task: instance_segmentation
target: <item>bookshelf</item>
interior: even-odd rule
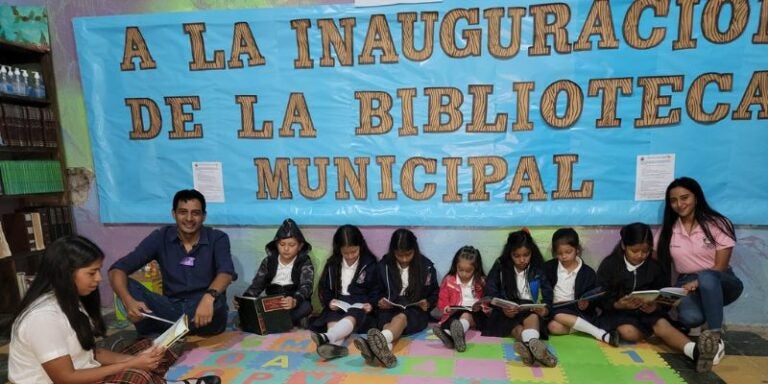
[[[0,221],[6,246],[0,237],[0,315],[12,313],[19,305],[23,287],[17,284],[22,275],[28,277],[36,274],[39,262],[46,246],[59,237],[73,232],[71,208],[67,187],[61,133],[56,102],[51,53],[48,49],[17,44],[0,40]],[[17,68],[19,73],[27,73],[26,77],[15,75]]]

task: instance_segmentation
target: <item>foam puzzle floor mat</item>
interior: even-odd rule
[[[295,331],[290,333],[262,336],[233,331],[193,343],[166,375],[171,380],[215,374],[221,377],[223,383],[301,383],[378,384],[511,383],[686,383],[648,343],[624,344],[615,348],[586,336],[572,335],[551,337],[547,344],[560,360],[556,368],[524,366],[514,351],[512,338],[484,338],[475,331],[467,332],[467,350],[462,353],[447,349],[428,329],[418,334],[403,338],[396,343],[394,351],[398,359],[398,365],[391,369],[366,365],[358,350],[348,339],[349,357],[326,361],[317,355],[308,331]]]

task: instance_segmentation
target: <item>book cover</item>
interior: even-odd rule
[[[650,290],[634,291],[628,295],[633,298],[638,298],[646,302],[655,302],[659,304],[674,306],[678,304],[683,297],[687,296],[687,292],[685,289],[678,287],[668,287],[658,290]]]
[[[154,340],[153,343],[155,345],[159,345],[168,348],[180,339],[189,332],[188,322],[188,318],[186,314],[182,314],[182,316],[171,326],[163,333]]]
[[[286,332],[291,330],[292,326],[289,310],[283,309],[281,301],[284,296],[276,295],[255,298],[257,297],[234,296],[238,304],[238,314],[240,322],[240,326],[243,331],[262,335]]]
[[[489,299],[490,304],[498,307],[505,308],[513,308],[528,309],[543,308],[547,308],[547,305],[542,303],[537,303],[519,304],[515,302],[495,297]]]
[[[409,307],[416,306],[418,307],[419,303],[417,302],[410,303],[406,304],[401,304],[393,302],[387,298],[383,297],[384,301],[390,304],[391,306],[400,308],[404,310]]]
[[[583,295],[576,299],[555,303],[553,304],[553,308],[558,308],[567,306],[575,304],[582,300],[591,301],[604,296],[606,292],[600,287],[598,287],[593,289],[586,291]]]
[[[364,303],[357,303],[351,304],[342,300],[334,299],[330,301],[330,305],[336,306],[338,308],[344,311],[344,312],[348,312],[351,308],[357,308],[362,309],[364,305]]]

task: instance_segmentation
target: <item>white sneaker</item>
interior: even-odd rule
[[[724,342],[721,338],[718,344],[718,349],[716,354],[714,358],[713,359],[713,365],[718,365],[722,359],[723,358],[725,357],[725,351]]]

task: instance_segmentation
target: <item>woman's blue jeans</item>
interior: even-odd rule
[[[687,327],[692,328],[707,323],[708,329],[717,331],[722,328],[723,318],[723,307],[737,300],[743,290],[743,284],[730,267],[724,271],[705,270],[698,273],[682,274],[678,277],[676,285],[681,286],[690,281],[698,280],[699,284],[698,289],[688,294],[677,306],[678,320]]]

